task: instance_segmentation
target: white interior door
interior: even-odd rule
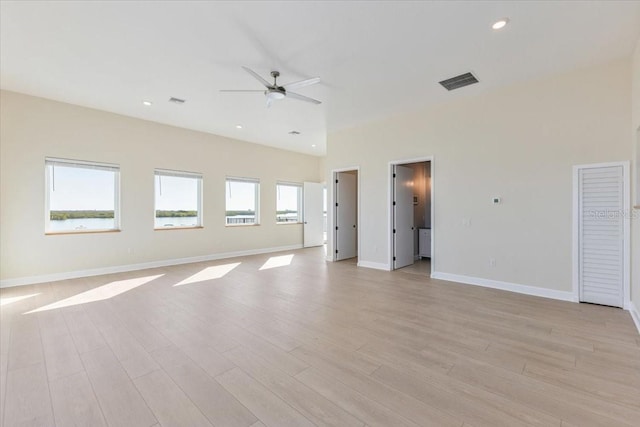
[[[336,254],[335,258],[337,261],[358,256],[357,255],[357,179],[355,174],[342,172],[337,172],[336,177],[335,189],[336,211],[336,219],[335,242]]]
[[[323,230],[324,226],[323,199],[324,195],[322,183],[304,182],[303,191],[303,213],[304,217],[303,222],[303,247],[309,247],[320,246],[324,244]]]
[[[578,168],[578,241],[579,263],[578,268],[580,301],[620,307],[624,306],[625,260],[625,219],[625,187],[624,166],[588,167]]]
[[[413,195],[413,169],[403,166],[395,165],[393,173],[393,244],[394,251],[393,258],[393,263],[394,269],[405,267],[414,263],[414,218]]]

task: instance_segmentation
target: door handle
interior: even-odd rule
[[[304,224],[308,224],[309,223],[305,221]]]

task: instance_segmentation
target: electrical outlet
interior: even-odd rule
[[[496,259],[494,258],[490,258],[489,263],[490,267],[496,267]]]

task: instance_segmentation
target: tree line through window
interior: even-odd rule
[[[120,230],[120,169],[118,165],[102,163],[52,158],[45,158],[45,180],[46,184],[45,199],[45,233],[112,231]],[[203,175],[199,173],[164,169],[154,169],[154,230],[203,227]],[[260,225],[260,180],[253,178],[226,177],[225,226]],[[276,224],[302,223],[302,184],[279,181],[276,186]]]

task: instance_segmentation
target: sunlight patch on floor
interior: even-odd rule
[[[242,263],[233,263],[209,267],[206,268],[184,280],[172,286],[179,286],[201,282],[209,280],[218,279],[223,277]]]
[[[263,265],[259,270],[263,270],[280,267],[287,266],[291,264],[294,254],[288,254],[290,255],[277,256],[269,258]]]
[[[81,293],[54,303],[42,307],[23,314],[28,314],[72,306],[109,299],[135,288],[143,285],[165,275],[161,274],[159,275],[149,276],[112,282]]]
[[[11,304],[25,299],[39,295],[40,295],[40,293],[37,293],[33,294],[25,295],[21,296],[11,297],[0,298],[0,306],[3,306]]]

